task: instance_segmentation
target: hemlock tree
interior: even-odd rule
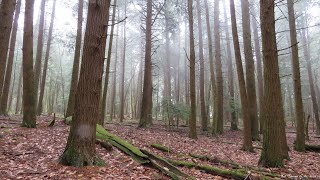
[[[79,0],[78,5],[78,11],[77,30],[76,40],[75,49],[74,60],[73,64],[71,82],[69,96],[68,100],[68,104],[66,114],[65,116],[68,117],[73,115],[74,109],[75,99],[75,95],[77,87],[78,81],[79,72],[80,62],[81,46],[82,36],[83,16],[83,10],[84,2],[83,0]]]
[[[36,126],[36,115],[35,92],[34,82],[33,59],[33,24],[34,4],[34,0],[25,0],[25,15],[24,22],[23,45],[23,64],[22,62],[23,70],[23,117],[22,126],[30,128],[35,128]]]
[[[144,80],[143,87],[142,104],[140,118],[138,127],[143,128],[152,125],[152,28],[152,0],[148,0],[147,2],[147,6],[146,27],[146,34],[145,55],[145,59]]]
[[[265,106],[263,118],[264,125],[263,138],[263,147],[260,158],[259,164],[265,167],[279,167],[283,166],[283,161],[288,155],[287,148],[283,148],[286,146],[286,140],[285,143],[283,139],[284,125],[284,113],[282,100],[281,87],[279,73],[279,69],[278,56],[275,27],[275,2],[272,0],[260,0],[260,13],[262,37],[262,42],[264,62],[264,98]]]
[[[70,129],[70,131],[66,147],[59,160],[61,164],[79,167],[84,166],[101,165],[102,161],[97,156],[95,151],[96,129],[96,124],[99,117],[99,107],[101,88],[102,83],[101,82],[102,77],[105,52],[105,43],[106,23],[108,20],[108,14],[110,6],[110,0],[90,0],[88,8],[88,17],[84,39],[84,43],[83,50],[81,70],[77,89],[74,113]]]
[[[292,61],[293,83],[294,87],[295,109],[295,113],[297,126],[296,127],[297,135],[296,139],[295,148],[298,151],[305,151],[305,140],[304,125],[304,121],[303,114],[304,116],[303,107],[301,84],[300,69],[298,46],[296,28],[295,19],[294,8],[294,4],[293,0],[287,0],[288,12],[290,30],[291,50]]]
[[[197,139],[196,120],[196,97],[195,78],[195,54],[194,35],[194,30],[193,25],[194,27],[193,16],[193,0],[188,0],[188,13],[189,25],[189,29],[190,39],[189,37],[190,43],[190,60],[189,58],[190,64],[190,92],[191,110],[189,122],[189,137],[193,139]]]
[[[1,98],[3,84],[4,80],[6,64],[7,60],[7,55],[9,44],[10,35],[11,31],[13,18],[16,1],[14,0],[3,0],[1,4],[0,5],[0,51],[0,96]]]

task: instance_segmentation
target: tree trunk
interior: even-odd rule
[[[42,77],[41,82],[41,86],[39,98],[37,106],[37,115],[41,115],[41,114],[43,110],[43,99],[45,88],[46,78],[48,66],[49,56],[50,56],[50,52],[52,37],[54,21],[55,16],[56,0],[54,0],[53,3],[53,7],[51,16],[51,20],[49,30],[47,45],[45,58],[45,62],[44,63]]]
[[[252,143],[251,128],[251,123],[249,118],[248,101],[246,89],[246,84],[245,82],[243,68],[242,64],[240,47],[238,33],[236,21],[236,17],[235,10],[234,0],[230,0],[230,8],[232,27],[233,41],[235,52],[235,57],[238,76],[239,88],[240,93],[242,110],[243,116],[243,123],[244,127],[243,132],[243,144],[242,149],[246,151],[253,151]]]
[[[114,27],[116,10],[117,0],[115,0],[114,3],[113,8],[112,23],[110,36],[107,58],[107,63],[105,73],[105,80],[102,99],[101,110],[101,119],[100,117],[101,122],[98,124],[103,124],[103,123],[105,116],[106,112],[107,96],[109,81],[110,71],[111,57],[113,44],[114,32]]]
[[[21,87],[23,86],[22,82],[23,74],[23,65],[21,65],[19,77],[18,87],[17,92],[17,96],[16,105],[15,114],[18,114],[21,108]]]
[[[196,117],[196,96],[195,77],[195,63],[196,65],[195,58],[195,52],[194,35],[194,31],[193,12],[193,0],[188,0],[188,9],[189,27],[190,55],[189,61],[190,63],[189,70],[190,68],[190,94],[191,106],[191,110],[189,122],[189,137],[193,139],[197,139]]]
[[[141,114],[139,123],[138,127],[143,128],[152,125],[152,0],[148,0],[147,2],[147,6],[146,27],[146,34],[145,55],[145,62],[144,77],[143,90],[142,101]]]
[[[78,9],[78,15],[77,28],[77,32],[75,48],[74,60],[73,64],[71,82],[69,96],[68,100],[68,104],[66,113],[66,117],[72,116],[74,111],[75,97],[78,81],[79,72],[80,62],[81,46],[82,36],[83,16],[83,10],[84,2],[83,0],[79,0]]]
[[[263,115],[264,120],[263,143],[263,147],[260,158],[259,162],[262,166],[269,167],[279,167],[283,166],[284,154],[289,152],[285,152],[283,147],[286,146],[286,142],[283,142],[284,121],[284,116],[282,99],[281,88],[279,73],[278,54],[276,41],[275,24],[275,2],[268,0],[261,0],[260,3],[262,42],[264,62],[264,105],[265,107]]]
[[[44,28],[45,14],[46,0],[42,0],[41,3],[40,12],[41,10],[40,16],[39,29],[38,33],[37,48],[36,58],[35,67],[35,92],[37,98],[38,96],[38,92],[40,79],[41,67],[41,63],[43,52],[43,42]],[[38,100],[36,97],[36,105],[38,104]]]
[[[220,34],[220,30],[219,13],[220,15],[219,6],[220,2],[219,0],[215,0],[214,9],[214,23],[215,49],[216,77],[216,82],[217,86],[216,91],[216,95],[217,97],[215,107],[217,112],[216,115],[216,133],[221,134],[223,133],[223,101],[224,97],[223,86],[222,62],[221,57],[221,53]]]
[[[0,96],[1,98],[4,80],[5,72],[7,61],[7,55],[9,44],[10,35],[11,31],[13,18],[16,2],[15,0],[3,0],[3,1],[0,5],[0,18],[1,16],[0,23]]]
[[[123,54],[121,67],[120,84],[120,117],[120,122],[122,123],[124,118],[124,114],[125,98],[124,85],[125,87],[125,73],[126,55],[126,45],[127,41],[126,36],[126,21],[124,22],[123,31],[123,42],[124,40],[123,49]],[[127,9],[127,3],[125,0],[125,8],[124,6],[125,15],[126,17]]]
[[[198,21],[198,25],[199,31],[198,29],[199,37],[199,53],[200,71],[200,78],[199,82],[200,90],[200,100],[201,118],[201,123],[202,131],[207,131],[207,126],[208,122],[207,121],[207,117],[205,101],[204,82],[204,60],[203,45],[202,28],[201,9],[201,5],[200,0],[197,0],[197,5]]]
[[[227,17],[225,1],[223,1],[224,10],[225,24],[225,28],[227,47],[227,57],[228,75],[228,84],[230,100],[229,101],[229,106],[231,109],[231,130],[238,130],[238,121],[236,117],[235,106],[234,84],[234,72],[232,61],[231,48],[230,41],[230,37],[228,23],[228,17]]]
[[[1,99],[0,106],[0,114],[7,115],[7,111],[8,109],[7,107],[8,103],[9,91],[11,82],[12,70],[13,63],[14,59],[15,51],[16,39],[18,26],[18,22],[20,13],[21,4],[21,0],[18,0],[17,2],[14,20],[13,26],[11,34],[10,47],[9,51],[9,55],[6,72],[4,84],[2,91],[2,95],[0,95]]]
[[[294,8],[294,4],[293,0],[287,0],[288,10],[288,12],[290,31],[291,46],[292,62],[293,80],[294,88],[295,108],[296,120],[297,124],[296,129],[297,134],[296,139],[295,148],[296,150],[301,152],[305,151],[305,136],[304,129],[303,106],[301,84],[300,70],[300,66],[298,48],[297,38],[296,31],[295,17]]]
[[[251,13],[252,13],[251,17],[252,21],[252,25],[254,40],[255,53],[257,65],[257,80],[258,88],[259,106],[260,133],[264,132],[263,131],[263,118],[261,118],[263,115],[263,109],[264,105],[263,98],[263,75],[261,55],[261,49],[259,41],[260,38],[259,37],[257,24],[257,20],[255,19],[256,15],[256,12],[253,6],[251,8]]]
[[[248,105],[250,117],[251,125],[251,131],[252,139],[255,140],[259,140],[259,136],[257,110],[256,90],[255,85],[255,79],[254,70],[255,66],[254,64],[252,48],[251,39],[250,12],[249,5],[249,1],[247,0],[241,0],[242,16],[243,38],[244,47],[244,51],[246,67],[246,85],[248,101]]]
[[[319,106],[317,102],[317,98],[316,96],[314,83],[313,76],[311,60],[310,55],[309,49],[308,42],[307,34],[305,29],[302,29],[302,38],[304,57],[307,63],[307,67],[309,83],[310,90],[312,103],[313,107],[313,112],[315,117],[316,127],[316,133],[319,134],[320,134],[320,129],[319,110]],[[303,27],[305,27],[305,19],[303,19]]]
[[[110,1],[98,0],[97,1],[89,0],[87,27],[84,40],[83,52],[81,70],[77,90],[74,113],[70,129],[67,145],[60,159],[61,164],[79,167],[83,166],[100,165],[102,161],[97,156],[95,151],[96,129],[96,124],[99,117],[99,107],[102,79],[106,40],[105,35],[107,26],[105,24],[108,20],[108,14],[110,5]]]
[[[36,113],[34,81],[33,60],[33,24],[34,4],[34,0],[26,0],[25,3],[25,15],[24,24],[23,47],[23,65],[22,63],[23,69],[23,117],[22,126],[30,128],[35,128],[36,126]]]

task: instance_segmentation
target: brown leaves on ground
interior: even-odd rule
[[[106,167],[88,167],[78,168],[63,166],[58,163],[58,158],[62,153],[66,144],[68,134],[69,126],[64,125],[61,120],[57,121],[54,127],[48,128],[47,126],[52,117],[39,117],[36,129],[30,129],[19,127],[19,124],[9,123],[8,117],[0,117],[0,124],[2,127],[0,130],[0,179],[169,179],[160,172],[151,168],[139,165],[130,158],[114,147],[112,152],[108,152],[99,145],[97,145],[97,152],[106,163]],[[156,125],[149,129],[137,129],[135,125],[131,125],[107,124],[106,129],[140,148],[144,148],[163,157],[179,160],[189,161],[201,164],[207,164],[221,168],[231,168],[218,164],[214,164],[189,157],[189,153],[205,155],[237,163],[243,166],[257,166],[261,150],[256,148],[254,153],[241,151],[242,135],[240,131],[233,132],[229,131],[218,137],[209,137],[205,135],[199,135],[199,140],[193,140],[187,137],[187,129],[182,127],[171,131],[160,125]],[[320,168],[320,153],[308,152],[304,153],[300,153],[293,150],[294,133],[287,133],[291,160],[285,162],[285,168],[277,169],[267,169],[271,172],[279,173],[285,178],[304,176],[311,178],[320,178],[319,174]],[[199,179],[223,179],[223,178],[205,173],[196,169],[180,168],[184,172]],[[173,153],[162,152],[149,146],[153,143],[158,143],[170,147]],[[310,144],[320,144],[320,138],[314,138],[315,135],[311,133]],[[19,122],[22,117],[11,117],[11,122]],[[261,146],[261,144],[254,142],[255,147]]]

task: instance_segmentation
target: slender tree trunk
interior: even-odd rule
[[[17,92],[17,96],[16,105],[15,114],[18,114],[21,108],[21,88],[23,85],[22,86],[23,71],[23,65],[21,65],[19,77],[18,87]]]
[[[146,34],[145,55],[145,63],[144,76],[142,104],[141,111],[141,115],[138,127],[143,128],[152,125],[152,0],[147,0],[147,6],[146,27]]]
[[[105,116],[106,112],[107,96],[109,81],[110,71],[111,57],[113,44],[114,32],[114,27],[116,10],[117,0],[114,1],[113,9],[112,22],[109,44],[107,58],[107,63],[105,73],[105,80],[102,99],[101,110],[101,120],[100,124],[104,124],[103,123]]]
[[[229,101],[229,105],[232,111],[231,114],[231,130],[238,130],[238,121],[236,117],[235,106],[234,84],[234,71],[232,62],[232,58],[230,41],[230,37],[228,23],[228,17],[227,17],[225,1],[223,1],[224,10],[225,24],[225,28],[227,47],[227,57],[228,75],[228,83],[230,99]]]
[[[1,4],[0,5],[0,51],[0,98],[2,94],[2,90],[4,83],[5,72],[7,61],[7,54],[9,45],[10,35],[12,27],[12,24],[14,12],[16,4],[16,0],[3,0]]]
[[[255,53],[257,65],[257,84],[258,88],[259,106],[260,133],[264,132],[263,131],[263,118],[260,117],[262,117],[264,104],[263,99],[263,73],[262,66],[261,53],[261,49],[260,45],[259,40],[260,39],[258,33],[257,20],[255,19],[256,15],[256,12],[253,6],[251,8],[251,13],[252,25],[254,40]]]
[[[72,116],[74,111],[75,97],[78,81],[79,72],[80,62],[81,46],[82,36],[83,16],[83,10],[84,2],[83,0],[79,0],[78,9],[78,15],[77,28],[77,32],[75,48],[74,60],[73,64],[71,81],[70,90],[68,101],[68,104],[66,113],[66,117]]]
[[[193,12],[193,0],[188,0],[188,8],[189,28],[189,34],[190,40],[189,38],[190,44],[190,60],[189,58],[190,66],[190,90],[191,110],[189,122],[189,137],[193,139],[197,139],[196,119],[196,90],[195,85],[196,87],[195,80],[195,54],[194,35],[194,31]]]
[[[243,39],[244,45],[244,51],[246,67],[246,85],[248,101],[251,125],[251,131],[252,139],[255,140],[259,140],[259,136],[257,110],[257,104],[255,82],[255,77],[254,70],[255,66],[254,64],[251,40],[251,33],[250,16],[249,1],[247,0],[241,0],[242,14]]]
[[[223,88],[223,80],[222,67],[221,54],[220,35],[220,30],[219,13],[220,15],[219,6],[220,2],[219,0],[215,0],[214,9],[214,24],[215,44],[215,53],[216,73],[216,82],[217,86],[216,91],[216,95],[217,97],[215,107],[217,110],[216,117],[216,133],[221,134],[223,133],[223,101],[224,97]]]
[[[123,54],[121,67],[120,84],[120,121],[122,124],[124,117],[124,113],[125,97],[124,93],[125,79],[125,72],[126,54],[126,40],[127,42],[126,35],[126,22],[124,22],[123,31],[123,42],[124,40],[123,49]],[[125,15],[126,17],[127,7],[126,0],[125,3]],[[152,99],[152,96],[151,97]]]
[[[288,10],[288,12],[290,31],[291,46],[292,62],[293,80],[294,88],[295,108],[296,120],[297,124],[296,129],[297,133],[295,147],[296,150],[301,152],[305,151],[305,139],[304,126],[303,109],[303,105],[301,88],[300,67],[298,48],[297,38],[296,31],[295,17],[294,8],[294,4],[293,0],[287,0]]]
[[[55,16],[56,0],[54,0],[53,3],[53,7],[51,16],[51,20],[49,30],[47,45],[45,58],[45,62],[44,63],[42,77],[41,82],[41,86],[39,98],[37,106],[37,115],[41,115],[41,114],[43,110],[43,99],[45,88],[46,78],[48,66],[48,64],[50,53],[52,37],[54,21]]]
[[[6,71],[4,85],[2,91],[2,95],[0,95],[1,99],[0,106],[0,114],[4,115],[8,115],[7,114],[8,107],[7,109],[8,102],[9,92],[11,82],[12,70],[13,63],[15,54],[16,36],[17,36],[18,23],[20,12],[21,4],[21,0],[18,0],[17,2],[14,20],[13,26],[11,34],[10,47],[9,52],[9,56]]]
[[[23,69],[23,117],[22,126],[30,128],[35,128],[36,126],[36,112],[34,84],[33,58],[33,22],[34,4],[34,0],[26,0],[25,3],[25,15],[24,24],[23,47],[23,65],[22,63]]]
[[[285,140],[284,127],[284,116],[282,99],[281,88],[279,73],[278,54],[276,41],[275,24],[275,2],[268,0],[260,0],[260,11],[262,38],[262,42],[264,62],[264,105],[265,107],[263,115],[264,120],[263,143],[263,147],[260,158],[259,162],[262,166],[269,167],[279,167],[283,166],[283,160],[288,152],[285,152],[283,147],[288,145],[283,140],[283,135]]]
[[[45,14],[46,0],[42,0],[41,3],[40,11],[41,11],[40,15],[39,28],[38,32],[37,49],[35,67],[35,92],[37,98],[38,96],[38,92],[40,79],[41,67],[41,63],[43,52],[43,42],[44,28]],[[36,97],[36,105],[38,104],[38,100]]]
[[[241,102],[243,118],[243,123],[244,127],[243,132],[243,144],[242,149],[246,151],[253,151],[252,143],[251,128],[251,123],[249,118],[248,101],[246,89],[246,85],[244,77],[243,67],[241,58],[241,54],[239,40],[238,32],[237,28],[236,19],[235,9],[234,0],[230,0],[230,8],[232,27],[233,41],[235,53],[236,66],[237,70],[239,87]]]
[[[87,27],[84,40],[83,52],[81,69],[77,91],[74,114],[66,147],[63,153],[60,157],[60,162],[61,164],[79,167],[83,166],[102,165],[102,161],[97,156],[95,151],[96,131],[96,124],[99,117],[99,107],[102,79],[105,51],[106,37],[105,39],[106,28],[105,24],[108,20],[108,14],[110,5],[110,1],[98,0],[89,0]]]
[[[204,82],[204,59],[203,46],[202,27],[201,11],[201,7],[200,0],[197,0],[197,12],[198,16],[199,40],[199,53],[200,71],[200,78],[199,82],[200,90],[200,100],[201,118],[201,123],[202,131],[207,131],[207,117],[205,101]]]
[[[17,63],[15,63],[13,74],[13,79],[11,84],[12,84],[11,86],[11,90],[9,99],[7,111],[10,112],[12,105],[13,98],[15,86],[16,74],[16,69]]]

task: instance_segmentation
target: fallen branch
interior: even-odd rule
[[[306,151],[316,152],[320,152],[320,145],[311,145],[305,144],[305,147]]]
[[[169,147],[159,144],[151,144],[150,146],[161,151],[169,153],[172,152]]]

